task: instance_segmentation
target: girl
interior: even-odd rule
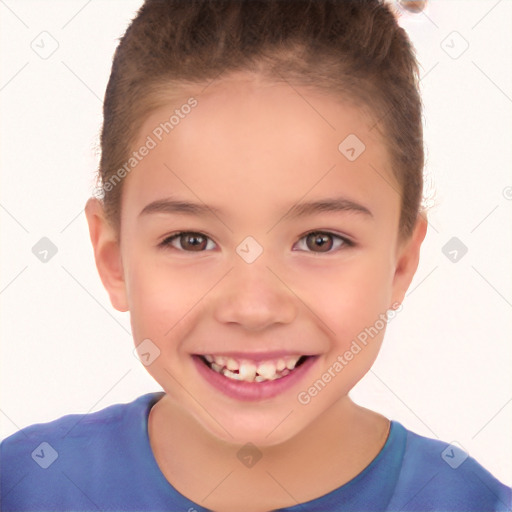
[[[456,446],[423,437],[351,401],[347,393],[371,368],[382,342],[387,322],[396,316],[416,269],[428,222],[420,208],[424,154],[417,66],[410,42],[388,6],[380,0],[316,1],[146,0],[117,47],[105,98],[99,197],[88,200],[86,211],[98,271],[116,310],[129,312],[138,357],[163,390],[88,415],[72,415],[24,429],[2,443],[2,505],[5,510],[109,510],[232,511],[509,510],[511,491]]]

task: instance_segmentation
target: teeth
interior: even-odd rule
[[[290,370],[294,369],[296,364],[300,358],[302,356],[294,356],[292,357],[288,357],[286,361],[286,368]]]
[[[274,378],[276,374],[276,367],[274,363],[270,362],[266,362],[259,365],[257,371],[258,374],[263,377],[270,380]]]
[[[240,369],[239,368],[239,365],[237,361],[236,360],[232,358],[228,358],[226,364],[227,369],[231,371]]]
[[[242,380],[249,381],[253,381],[256,374],[257,369],[255,365],[249,362],[243,362],[240,367],[239,370],[239,374]]]
[[[236,380],[242,380],[240,375],[232,372],[231,371],[227,369],[223,369],[222,372],[223,375],[229,378]]]
[[[211,363],[211,365],[212,369],[220,373],[223,367],[222,366],[215,363]]]
[[[227,360],[227,358],[223,356],[214,356],[213,359],[216,364],[221,366],[221,367],[225,365]]]
[[[293,370],[301,357],[300,355],[288,356],[272,361],[265,361],[257,363],[247,360],[243,360],[239,361],[231,357],[223,356],[219,356],[205,355],[204,358],[210,365],[213,370],[231,379],[240,381],[251,382],[261,382],[278,379],[287,375]]]

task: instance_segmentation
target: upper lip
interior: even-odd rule
[[[282,350],[284,351],[253,352],[248,352],[232,351],[220,352],[214,351],[194,354],[202,356],[206,355],[217,356],[224,356],[230,358],[241,360],[264,361],[279,359],[285,357],[298,356],[296,355],[305,356],[313,355],[315,354],[310,354],[296,350],[297,351]]]

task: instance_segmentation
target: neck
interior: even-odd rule
[[[202,506],[224,512],[231,510],[262,511],[294,505],[324,495],[349,481],[366,467],[380,451],[386,440],[389,429],[389,421],[380,415],[356,405],[346,396],[339,400],[297,435],[280,444],[257,448],[261,458],[252,466],[250,457],[245,464],[238,457],[241,446],[217,439],[166,394],[151,410],[148,427],[151,446],[159,466],[166,479],[182,494]],[[253,504],[255,509],[248,508],[248,503]],[[247,456],[256,456],[249,450]]]

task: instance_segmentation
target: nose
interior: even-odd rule
[[[289,324],[295,319],[297,312],[296,298],[279,273],[267,266],[264,260],[259,261],[248,264],[244,261],[236,262],[234,267],[217,289],[215,295],[215,317],[217,321],[226,324],[237,324],[247,330],[254,331],[263,330],[274,324]]]

